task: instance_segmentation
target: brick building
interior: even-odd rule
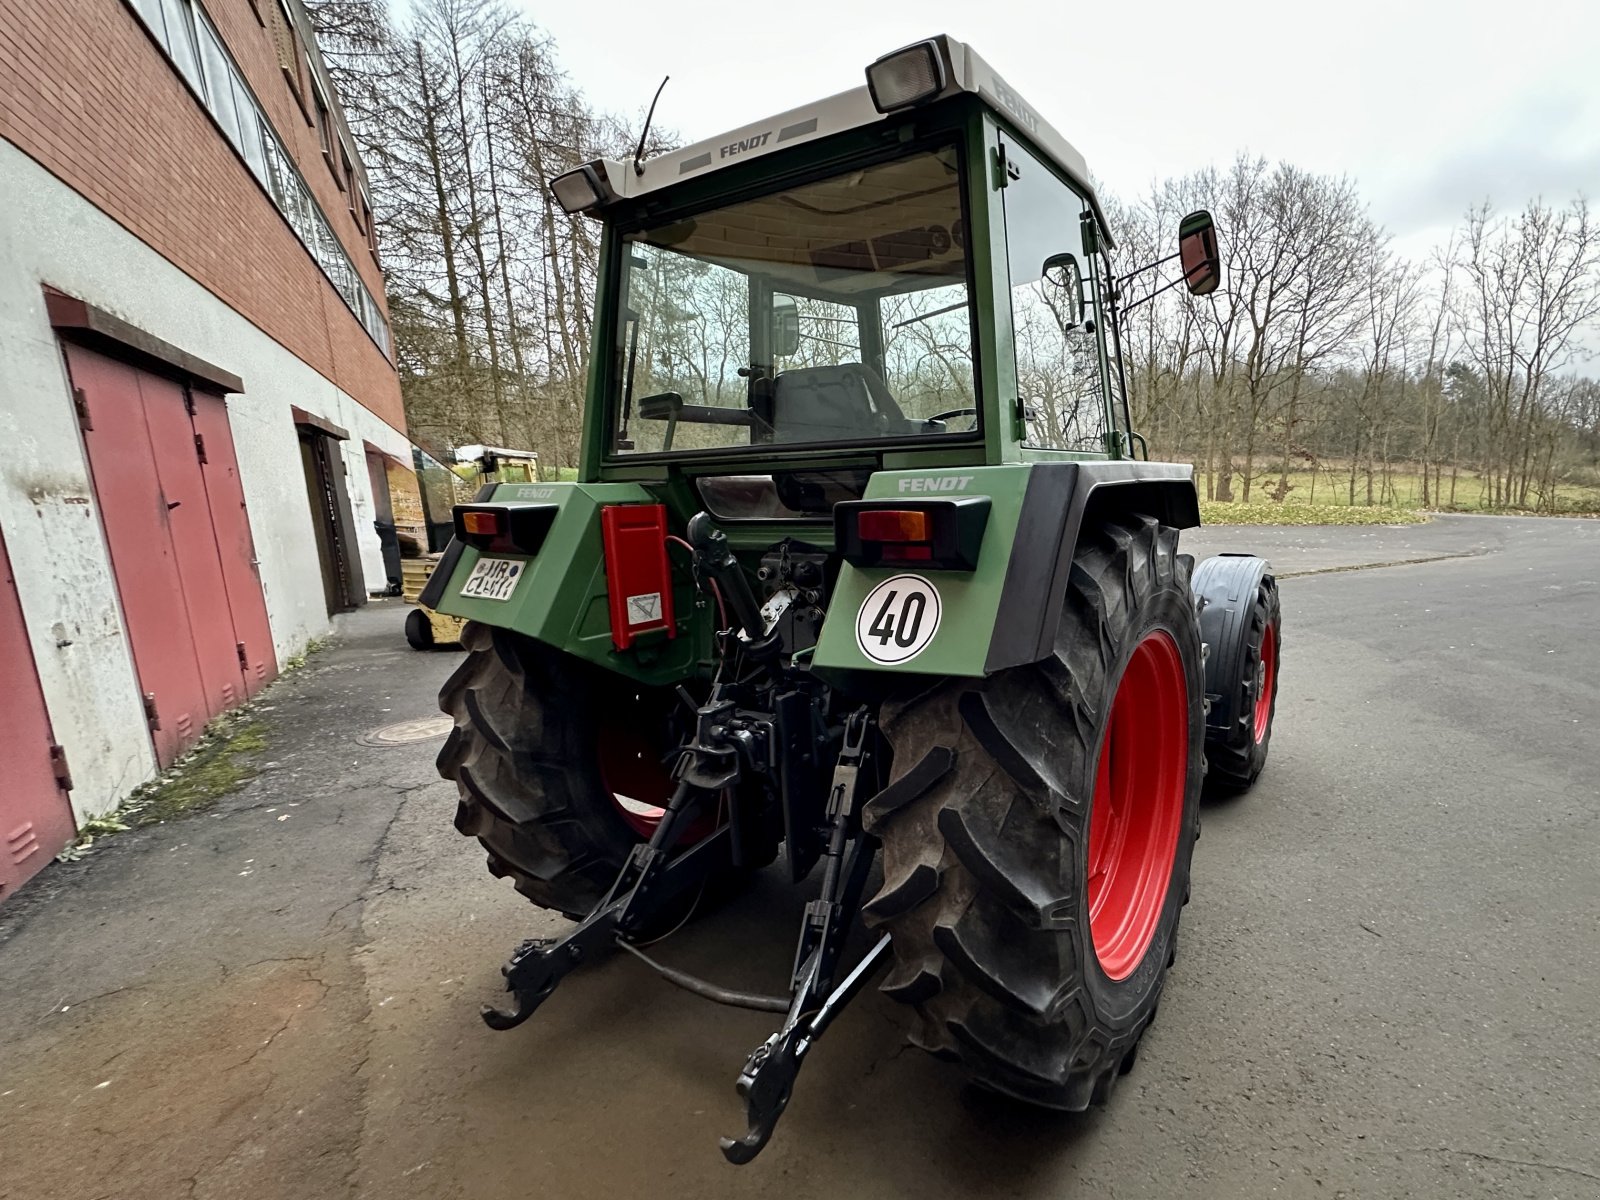
[[[339,611],[388,586],[375,521],[389,518],[387,473],[410,461],[365,175],[298,0],[0,0],[0,902],[51,857],[84,818],[110,809],[184,751],[211,718],[253,695]]]

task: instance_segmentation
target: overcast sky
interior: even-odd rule
[[[1535,195],[1563,204],[1580,191],[1600,202],[1600,0],[1348,0],[1334,4],[1289,0],[1130,0],[1057,4],[1000,0],[883,5],[866,0],[797,0],[737,4],[676,0],[522,4],[555,39],[563,66],[595,105],[638,120],[662,75],[671,74],[655,119],[692,142],[861,84],[865,65],[884,51],[942,31],[969,42],[1039,111],[1082,151],[1104,187],[1131,194],[1157,178],[1231,160],[1240,149],[1357,179],[1374,213],[1407,252],[1421,254],[1473,204],[1488,198],[1508,209]]]

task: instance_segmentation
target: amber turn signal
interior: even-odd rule
[[[465,531],[474,535],[494,537],[500,533],[500,514],[492,511],[468,511],[462,513],[462,524]]]
[[[931,540],[931,524],[928,513],[915,510],[880,509],[863,511],[857,517],[857,531],[861,540],[887,543],[924,542]]]

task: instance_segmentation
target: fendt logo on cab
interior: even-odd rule
[[[898,490],[903,493],[908,492],[949,492],[965,490],[974,478],[970,474],[959,476],[936,476],[903,478],[898,481]]]
[[[721,158],[728,158],[764,146],[772,135],[769,130],[722,146],[719,153]]]

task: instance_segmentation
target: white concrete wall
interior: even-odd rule
[[[369,592],[386,587],[362,442],[366,441],[409,462],[409,445],[405,438],[8,143],[0,139],[0,516],[56,740],[65,747],[76,783],[72,801],[79,819],[110,809],[155,772],[155,763],[60,349],[46,315],[41,285],[50,284],[242,378],[246,392],[228,398],[230,419],[279,665],[329,627],[291,404],[339,425],[352,435],[343,448],[361,563]]]

